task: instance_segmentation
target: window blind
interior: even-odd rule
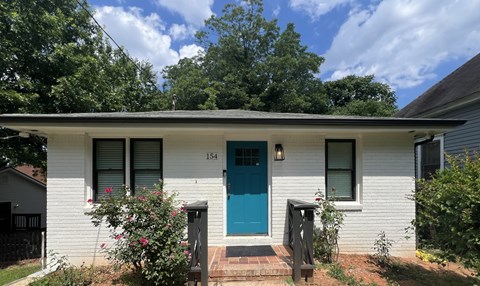
[[[151,188],[154,184],[158,184],[160,179],[162,178],[162,140],[138,139],[132,141],[132,151],[133,155],[132,160],[132,186],[137,187],[144,187]]]
[[[125,172],[124,168],[125,156],[125,144],[124,140],[98,139],[94,141],[95,157],[95,171],[94,176],[95,181],[96,201],[108,194],[103,191],[107,188],[112,188],[114,195],[122,191],[122,186],[125,182]]]

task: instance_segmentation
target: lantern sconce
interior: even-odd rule
[[[282,145],[283,144],[275,144],[275,151],[274,160],[277,161],[281,161],[285,160],[285,154],[284,149]]]

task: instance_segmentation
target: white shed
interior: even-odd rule
[[[373,243],[380,231],[385,231],[388,237],[395,241],[392,251],[394,255],[415,256],[415,238],[406,239],[404,230],[415,217],[415,203],[406,197],[414,190],[414,142],[416,138],[443,132],[464,123],[460,120],[350,117],[301,114],[288,114],[232,110],[211,111],[171,111],[136,113],[96,113],[84,114],[0,115],[0,126],[48,137],[48,193],[47,236],[48,249],[67,255],[73,263],[96,262],[100,242],[109,240],[107,229],[94,227],[85,213],[91,210],[90,198],[97,199],[106,187],[116,187],[122,184],[134,185],[147,185],[159,179],[164,181],[166,190],[179,191],[179,199],[189,202],[208,199],[209,211],[208,231],[209,245],[258,245],[287,243],[287,198],[314,202],[317,190],[326,193],[335,186],[337,192],[337,207],[346,213],[345,223],[340,234],[340,251],[348,253],[367,253],[372,251]],[[275,158],[276,152],[282,150],[285,158]]]

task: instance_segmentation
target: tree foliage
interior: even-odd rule
[[[414,196],[415,200],[418,205],[416,223],[419,233],[427,234],[428,243],[449,253],[460,256],[465,262],[467,266],[474,267],[480,273],[480,155],[475,152],[471,155],[467,151],[461,156],[455,157],[446,155],[449,168],[442,171],[438,171],[428,180],[423,179],[419,181],[419,189]]]
[[[196,34],[199,44],[206,50],[195,59],[183,59],[178,64],[165,68],[164,73],[169,95],[177,95],[177,107],[181,109],[245,109],[284,112],[305,112],[324,111],[326,102],[323,96],[321,82],[315,77],[324,58],[306,51],[308,47],[301,45],[300,35],[296,32],[293,24],[289,24],[281,33],[276,20],[268,21],[263,16],[263,6],[261,1],[255,0],[242,5],[226,4],[222,16],[213,16],[205,22],[205,28]]]
[[[373,81],[375,76],[349,76],[340,80],[323,83],[318,76],[323,57],[308,51],[307,47],[301,43],[301,35],[295,31],[295,26],[289,23],[282,32],[275,19],[270,21],[263,17],[263,5],[261,0],[253,0],[235,4],[227,4],[219,16],[213,16],[206,21],[204,29],[198,32],[196,36],[199,44],[205,50],[193,59],[183,59],[178,64],[167,67],[163,72],[168,96],[177,98],[177,109],[245,109],[266,111],[375,116],[391,116],[395,111],[395,95],[388,85]]]
[[[149,63],[132,60],[120,50],[112,48],[98,27],[92,21],[87,11],[80,7],[75,0],[60,1],[11,0],[0,2],[0,113],[55,113],[125,111],[140,111],[162,109],[163,105],[159,90],[155,87],[156,77]],[[36,166],[45,164],[45,142],[37,137],[25,140],[0,140],[0,153],[3,160],[7,160],[12,164],[30,163]],[[0,136],[15,134],[10,131],[3,129]]]
[[[335,81],[329,81],[325,83],[325,91],[328,96],[328,107],[332,114],[346,115],[369,116],[382,116],[386,117],[391,116],[396,112],[396,97],[394,92],[387,84],[375,82],[373,75],[362,76],[350,75]]]

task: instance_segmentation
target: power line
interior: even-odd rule
[[[79,0],[75,0],[80,7],[84,10],[86,11],[89,16],[94,22],[102,31],[115,45],[123,54],[126,58],[132,62],[139,72],[141,72],[142,68],[127,54],[124,50],[115,40],[102,26],[95,18],[93,14],[84,6],[84,4],[88,4],[86,1],[82,4]],[[157,90],[161,90],[158,87],[154,82],[150,81],[150,82]]]

